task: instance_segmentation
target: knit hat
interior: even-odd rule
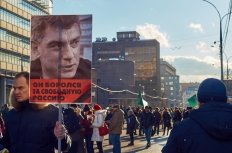
[[[95,111],[100,110],[102,109],[100,105],[96,104],[95,103],[93,108]]]
[[[90,111],[90,107],[87,105],[85,105],[83,109],[84,112]]]
[[[205,79],[200,85],[198,89],[197,96],[197,98],[200,103],[217,102],[227,102],[227,92],[225,84],[221,81],[217,79],[213,78],[207,78],[209,79]]]

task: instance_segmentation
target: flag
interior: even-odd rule
[[[148,104],[144,99],[143,100],[140,90],[136,100],[137,105],[144,107],[149,105]]]
[[[195,107],[196,107],[198,103],[197,100],[196,94],[194,94],[194,95],[190,97],[187,101],[188,101],[190,106],[194,108]]]

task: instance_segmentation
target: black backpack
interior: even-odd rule
[[[73,108],[66,108],[68,109],[64,109],[63,112],[63,118],[64,124],[69,134],[71,134],[75,132],[76,130],[80,129],[80,126],[79,119],[76,114]]]

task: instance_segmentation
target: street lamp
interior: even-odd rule
[[[221,17],[221,16],[216,6],[212,3],[206,0],[203,0],[203,1],[208,3],[213,6],[216,10],[219,16],[220,22],[220,47],[219,45],[220,49],[220,56],[221,70],[221,80],[224,80],[223,71],[223,48],[222,44],[223,40],[222,35],[222,21],[224,17],[232,13],[232,12],[230,12]]]
[[[232,56],[227,57],[227,55],[225,53],[227,65],[227,81],[229,78],[229,69],[228,65],[229,61]]]

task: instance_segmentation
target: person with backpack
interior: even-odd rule
[[[102,144],[104,139],[104,136],[100,136],[99,131],[99,127],[102,127],[103,125],[106,114],[106,110],[102,110],[102,107],[100,105],[96,104],[95,103],[93,108],[94,110],[94,117],[92,125],[93,131],[92,137],[91,139],[93,142],[96,141],[98,150],[99,150],[99,153],[103,153],[103,148]]]

